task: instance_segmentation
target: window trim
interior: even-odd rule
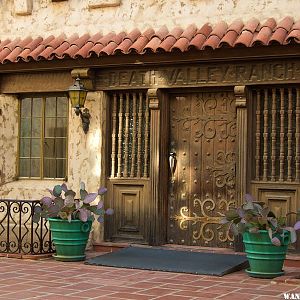
[[[68,160],[69,150],[69,127],[70,107],[67,93],[40,93],[36,94],[30,93],[25,93],[18,96],[18,132],[17,153],[16,170],[17,178],[21,180],[47,180],[45,181],[62,180],[67,181],[68,177],[68,166],[69,158]],[[65,161],[65,177],[44,177],[44,145],[43,147],[45,136],[45,117],[46,99],[51,97],[67,97],[67,112],[66,119],[67,117],[66,128],[66,145],[65,154],[66,152]],[[40,164],[40,177],[28,177],[20,176],[20,153],[21,131],[21,121],[22,117],[21,114],[22,100],[28,98],[42,98],[42,115],[41,117],[42,121],[41,128],[40,147],[41,151]],[[56,111],[56,125],[57,123],[57,109]],[[30,148],[30,159],[31,157],[31,146]],[[31,124],[32,122],[32,113],[31,115]],[[31,108],[32,111],[32,105]]]

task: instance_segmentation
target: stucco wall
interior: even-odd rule
[[[170,29],[177,25],[186,26],[192,23],[200,25],[206,22],[216,23],[221,19],[230,22],[239,17],[245,21],[254,16],[262,21],[269,17],[280,19],[285,16],[290,15],[296,19],[300,17],[298,0],[187,0],[183,1],[177,0],[121,0],[118,6],[119,0],[71,0],[59,2],[53,2],[49,0],[2,0],[1,5],[0,21],[1,31],[1,40],[7,37],[11,38],[16,37],[47,35],[53,34],[57,35],[64,32],[68,35],[75,33],[90,33],[114,31],[118,32],[123,30],[128,31],[136,27],[143,30],[151,26],[155,28],[165,25]],[[107,4],[111,3],[115,6],[100,8],[91,8],[91,3],[102,4]],[[22,8],[29,9],[29,15],[17,15],[18,9]]]
[[[89,92],[85,105],[90,111],[92,116],[89,131],[86,136],[82,130],[80,117],[76,116],[72,108],[70,106],[69,117],[68,161],[68,178],[67,185],[78,193],[81,180],[86,183],[86,189],[91,192],[96,192],[101,184],[105,181],[103,172],[104,158],[102,146],[103,140],[103,129],[105,125],[105,107],[103,103],[104,94],[101,92]],[[18,141],[18,99],[14,96],[0,95],[0,107],[2,110],[2,115],[0,115],[0,130],[1,135],[0,144],[0,167],[1,173],[0,180],[0,199],[24,199],[28,200],[41,199],[44,195],[48,195],[47,188],[51,188],[56,184],[60,184],[64,181],[44,180],[16,180],[16,172]],[[95,241],[101,241],[103,234],[102,226],[95,222],[92,234]]]
[[[101,92],[90,92],[86,101],[86,107],[90,109],[92,117],[89,131],[86,136],[82,130],[80,118],[76,116],[72,108],[70,106],[69,117],[68,161],[68,186],[76,191],[79,187],[80,181],[85,181],[88,191],[97,191],[100,184],[101,170],[101,137],[102,135],[100,123],[101,107]],[[0,100],[1,108],[4,113],[0,117],[1,141],[0,147],[1,151],[1,173],[0,198],[23,199],[39,199],[47,193],[45,188],[50,188],[57,184],[61,184],[63,181],[43,180],[15,180],[16,173],[18,138],[18,102],[16,96],[0,96]]]
[[[11,182],[15,180],[16,172],[17,144],[18,146],[18,101],[16,96],[4,95],[0,95],[0,147],[0,193],[3,194],[8,193],[8,190],[3,191],[2,187],[4,183]]]

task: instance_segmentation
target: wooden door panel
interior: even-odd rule
[[[121,204],[121,209],[124,214],[123,218],[121,219],[122,221],[121,226],[119,229],[120,231],[139,232],[140,218],[139,214],[140,210],[140,202],[142,202],[141,195],[141,189],[139,188],[134,187],[133,189],[128,189],[119,191],[119,195],[118,198],[120,198]]]
[[[138,183],[129,185],[129,182],[121,180],[111,180],[109,190],[112,197],[111,202],[115,212],[111,219],[112,219],[110,231],[110,239],[114,241],[122,241],[120,240],[129,241],[137,241],[144,242],[146,239],[146,230],[148,230],[145,221],[147,216],[145,212],[145,192],[147,188],[148,182]]]
[[[175,172],[170,184],[169,201],[169,221],[168,236],[169,242],[174,243],[193,245],[228,247],[232,241],[232,237],[228,233],[227,228],[220,228],[219,223],[220,218],[228,207],[234,204],[235,198],[235,167],[236,125],[235,98],[232,92],[205,92],[183,95],[175,95],[171,101],[171,132],[170,151],[176,153],[177,163]]]

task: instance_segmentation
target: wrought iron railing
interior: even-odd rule
[[[48,220],[42,218],[38,223],[34,223],[32,218],[34,213],[35,207],[40,206],[40,201],[12,200],[0,199],[0,253],[30,255],[35,255],[52,253],[55,251],[51,240],[51,234],[49,228]]]

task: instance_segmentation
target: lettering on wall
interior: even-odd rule
[[[295,82],[300,80],[300,61],[294,61],[292,62],[274,62],[266,63],[260,62],[256,63],[232,64],[220,64],[216,65],[210,64],[205,64],[197,66],[169,67],[165,68],[141,69],[137,69],[110,71],[98,71],[96,85],[98,89],[103,89],[124,88],[128,87],[133,88],[146,88],[169,87],[178,87],[206,85],[237,85],[282,82]]]

